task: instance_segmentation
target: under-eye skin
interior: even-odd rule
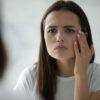
[[[70,34],[68,35],[75,34],[76,33],[75,29],[69,28],[65,28],[65,30],[66,34]]]

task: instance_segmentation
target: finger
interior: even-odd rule
[[[87,42],[85,34],[83,32],[79,32],[78,37],[79,44],[80,46],[80,50],[82,54],[86,53],[86,51],[89,51],[89,47]]]
[[[85,33],[81,32],[81,38],[84,46],[89,49],[89,44],[88,46],[86,35],[88,33]]]
[[[84,45],[83,40],[82,42],[81,35],[80,34],[76,35],[78,36],[78,40],[77,38],[80,49],[80,53],[84,53],[85,50],[83,49],[85,48]]]
[[[81,34],[84,36],[82,36],[83,38],[82,39],[85,50],[86,54],[89,52],[90,52],[90,50],[89,43],[88,45],[86,34],[85,36],[86,33]]]
[[[90,61],[92,58],[94,53],[94,49],[93,44],[90,46]]]
[[[94,52],[94,48],[93,43],[90,48],[91,50],[91,54],[93,57]]]
[[[74,47],[75,55],[77,56],[81,55],[80,54],[77,43],[75,40]]]

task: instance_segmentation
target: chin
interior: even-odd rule
[[[73,56],[71,55],[66,55],[68,56],[62,55],[52,55],[54,56],[50,56],[56,59],[57,60],[67,60],[75,58],[74,54]]]

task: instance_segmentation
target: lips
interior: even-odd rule
[[[63,50],[68,49],[63,45],[59,45],[55,47],[54,50]]]

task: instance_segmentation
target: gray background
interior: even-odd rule
[[[2,12],[3,10],[3,35],[5,43],[7,47],[9,58],[8,66],[6,73],[5,72],[4,83],[9,87],[13,88],[15,85],[23,69],[27,67],[32,66],[33,63],[37,61],[38,55],[38,51],[40,39],[40,25],[41,19],[46,9],[47,8],[54,2],[58,0],[1,0],[3,1],[2,6],[3,4]],[[95,62],[100,62],[100,40],[100,0],[73,0],[76,2],[83,8],[87,15],[90,23],[93,37],[93,40],[95,45],[96,57]]]

